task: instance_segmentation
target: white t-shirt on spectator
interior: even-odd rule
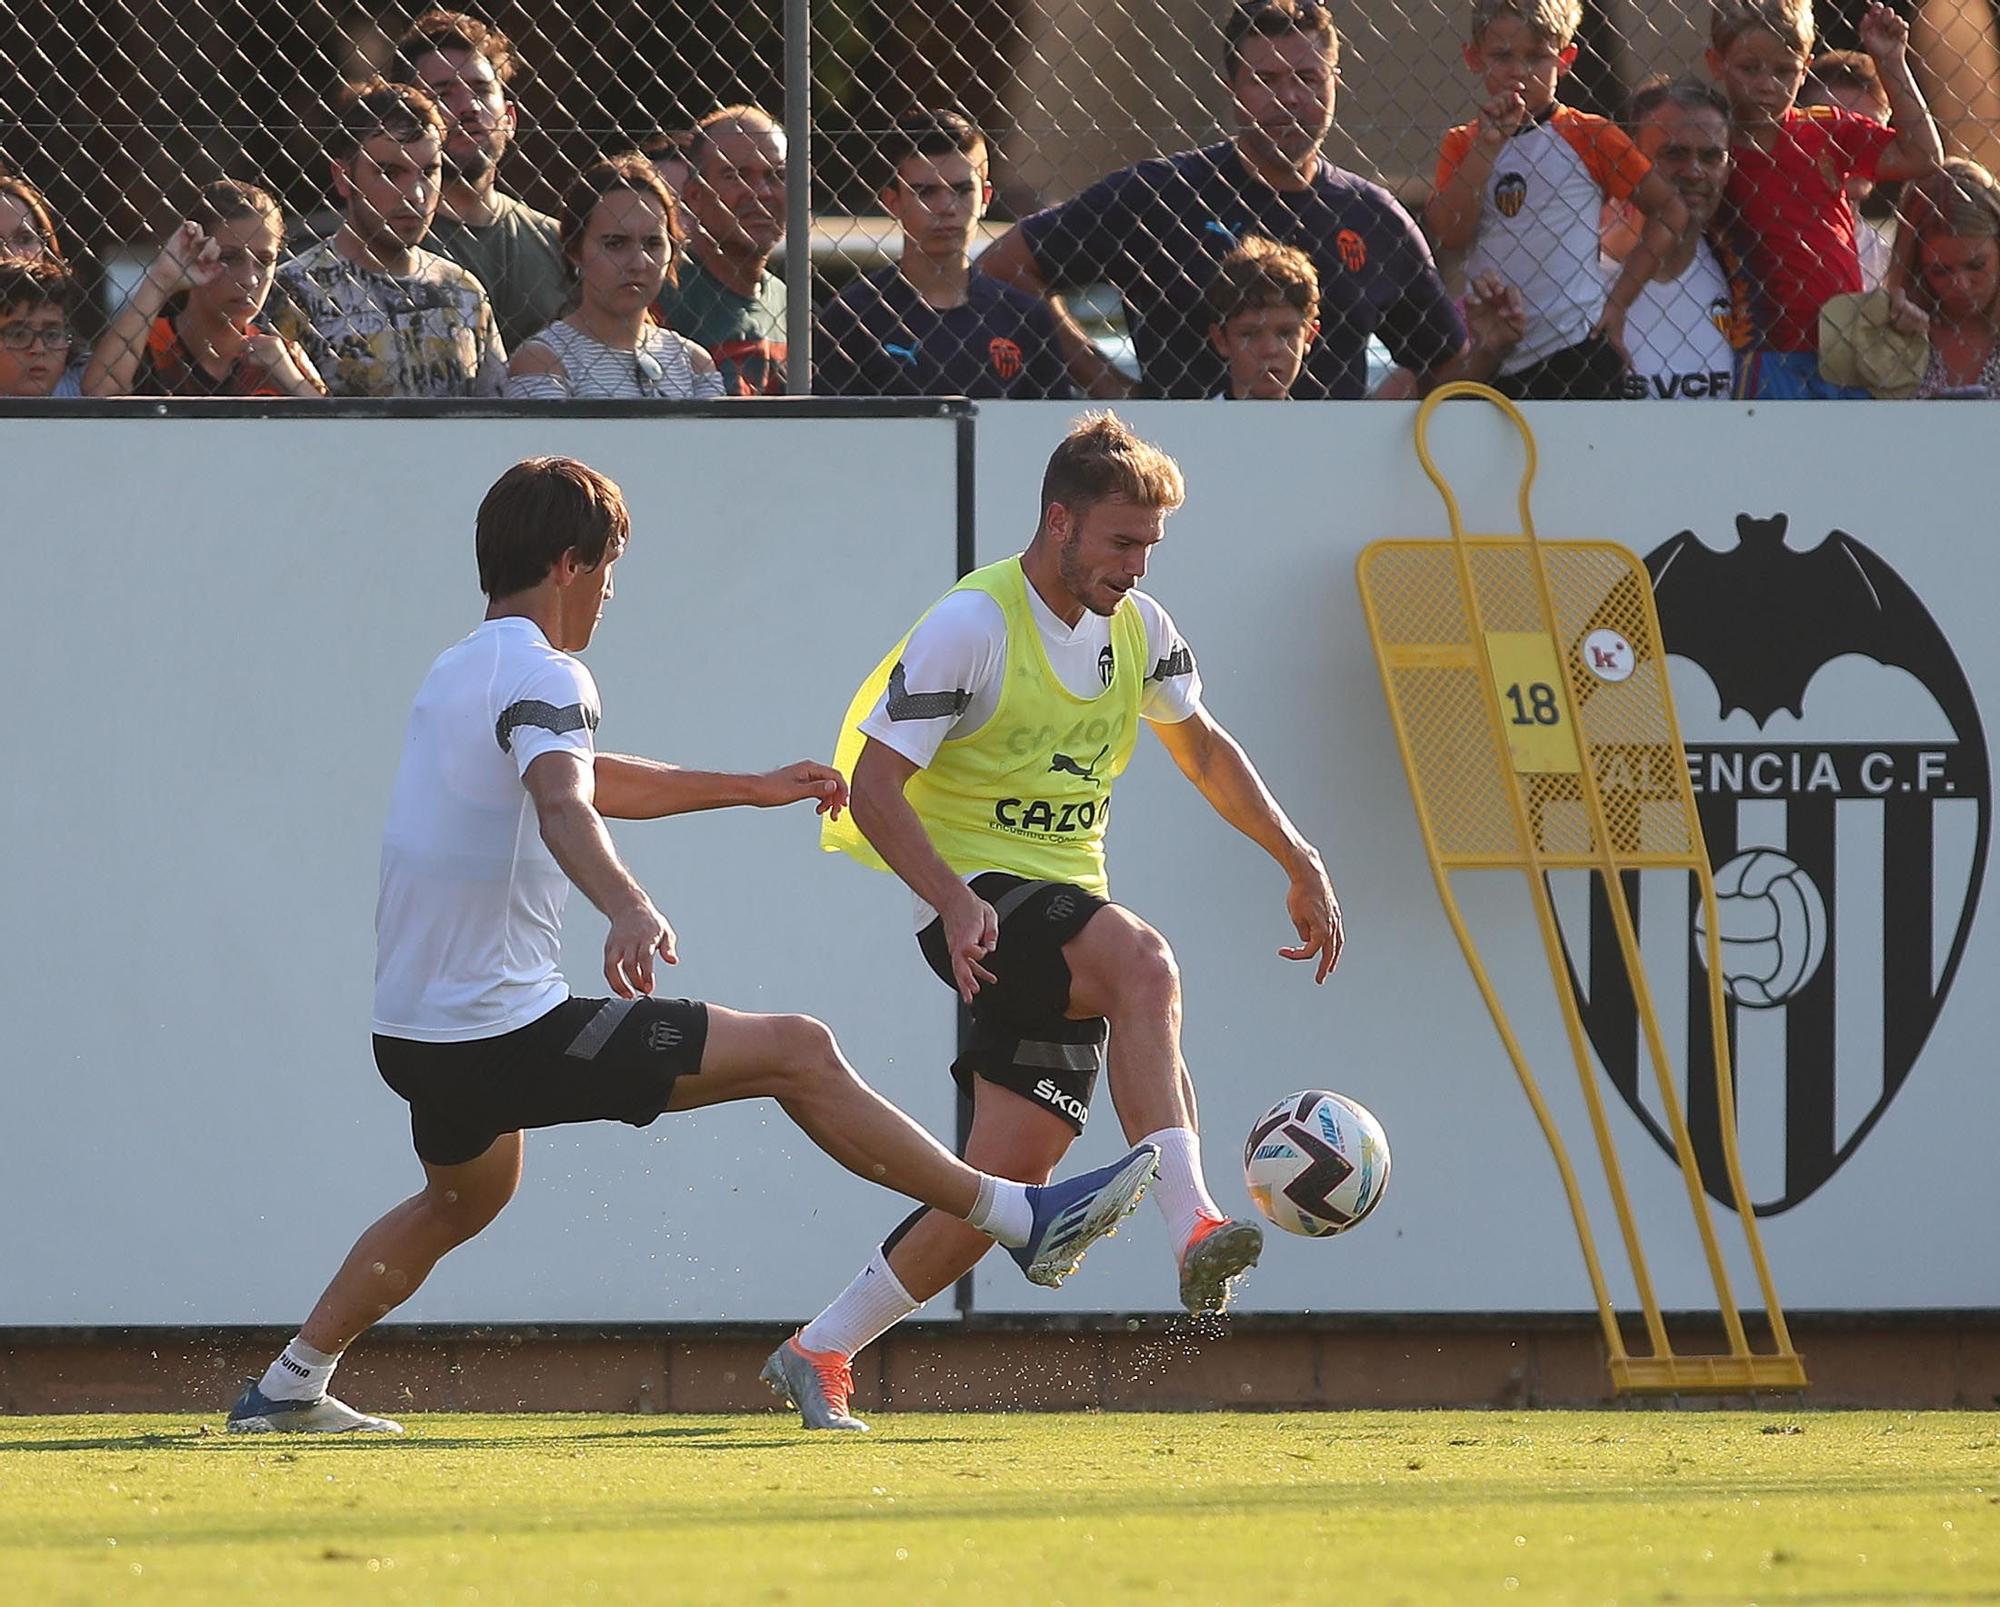
[[[1732,394],[1734,358],[1727,331],[1734,313],[1727,279],[1707,242],[1700,242],[1687,269],[1674,282],[1649,281],[1635,298],[1627,316],[1625,334],[1632,367],[1626,378],[1626,399],[1679,400],[1728,400]],[[1615,282],[1622,265],[1608,260],[1603,264],[1607,286]]]
[[[538,626],[521,617],[487,620],[436,659],[414,701],[384,830],[378,902],[374,1032],[424,1042],[451,1042],[499,1036],[536,1019],[569,997],[559,966],[560,922],[570,883],[541,838],[538,814],[522,779],[531,761],[552,750],[573,751],[589,762],[601,707],[593,678],[579,660],[552,647]]]
[[[954,692],[959,712],[921,720],[890,720],[886,693],[861,723],[861,730],[921,768],[928,766],[945,740],[977,733],[998,709],[1007,649],[1005,617],[997,600],[981,590],[952,591],[936,605],[912,633],[903,651],[904,685],[912,692]],[[1201,707],[1201,681],[1194,658],[1163,606],[1136,587],[1127,594],[1144,622],[1147,647],[1140,715],[1155,723],[1176,724],[1192,716]],[[1064,687],[1075,697],[1096,698],[1110,684],[1111,620],[1087,610],[1073,628],[1063,623],[1029,584],[1028,601],[1051,667]],[[919,931],[936,916],[920,899],[915,906]]]

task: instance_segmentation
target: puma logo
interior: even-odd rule
[[[1075,775],[1083,779],[1095,781],[1095,769],[1109,751],[1107,743],[1086,765],[1081,764],[1073,757],[1059,752],[1053,753],[1049,767],[1050,773],[1066,773]]]

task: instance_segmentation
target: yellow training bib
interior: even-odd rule
[[[1034,879],[1067,882],[1108,897],[1103,846],[1112,782],[1126,769],[1136,744],[1146,665],[1145,627],[1136,605],[1126,599],[1112,616],[1112,679],[1096,698],[1079,698],[1064,686],[1050,664],[1028,598],[1028,583],[1017,556],[972,572],[954,590],[980,590],[993,597],[1004,614],[1006,646],[998,706],[979,731],[945,740],[929,766],[913,775],[905,791],[940,855],[961,876],[994,869]],[[881,698],[911,695],[892,685],[908,639],[907,634],[866,679],[851,701],[836,747],[834,765],[850,778],[865,739],[859,726]],[[889,868],[852,823],[851,812],[822,825],[822,848],[848,853],[879,870]]]

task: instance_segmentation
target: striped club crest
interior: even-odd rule
[[[1625,884],[1672,1058],[1685,1067],[1684,1106],[1710,1197],[1731,1204],[1722,1155],[1722,1121],[1734,1120],[1757,1214],[1777,1214],[1805,1200],[1853,1155],[1912,1072],[1959,969],[1983,877],[1991,814],[1989,762],[1977,708],[1964,672],[1929,611],[1887,562],[1838,530],[1807,551],[1786,544],[1786,516],[1764,519],[1739,516],[1737,545],[1719,553],[1685,531],[1647,555],[1701,824],[1716,882],[1737,1109],[1719,1110],[1709,1030],[1698,889],[1686,875],[1626,873]],[[1594,1047],[1612,1083],[1662,1147],[1671,1153],[1605,893],[1578,876],[1551,879],[1574,991]]]

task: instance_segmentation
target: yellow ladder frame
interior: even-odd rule
[[[1433,391],[1419,410],[1415,435],[1417,457],[1446,504],[1450,541],[1380,541],[1365,549],[1356,566],[1362,601],[1419,822],[1442,905],[1555,1160],[1597,1305],[1616,1394],[1734,1393],[1807,1387],[1803,1360],[1793,1348],[1742,1174],[1737,1141],[1715,890],[1666,675],[1657,675],[1691,853],[1620,853],[1606,818],[1602,790],[1581,723],[1575,657],[1559,640],[1548,553],[1614,553],[1635,573],[1652,646],[1665,657],[1649,576],[1629,551],[1609,543],[1540,543],[1534,529],[1529,497],[1539,458],[1528,422],[1511,402],[1486,386],[1460,381]],[[1591,870],[1604,889],[1728,1341],[1728,1354],[1676,1354],[1649,1273],[1579,1008],[1572,993],[1548,880],[1549,870]],[[1582,1093],[1641,1305],[1651,1354],[1631,1355],[1626,1348],[1568,1151],[1480,956],[1451,887],[1451,869],[1519,869],[1525,874]],[[1697,877],[1705,916],[1706,972],[1726,1171],[1776,1347],[1771,1353],[1751,1350],[1733,1294],[1662,1037],[1621,871],[1682,868]],[[1545,851],[1508,744],[1506,718],[1474,572],[1473,552],[1513,550],[1527,559],[1556,665],[1565,721],[1579,748],[1578,776],[1592,849],[1580,855]],[[1446,853],[1439,842],[1398,691],[1398,668],[1473,669],[1480,678],[1496,773],[1503,777],[1518,851],[1510,854]],[[1517,497],[1521,532],[1513,535],[1467,535],[1455,495],[1428,450],[1427,428],[1438,405],[1457,397],[1482,399],[1501,409],[1520,434],[1527,458]],[[1468,629],[1466,642],[1410,644],[1386,642],[1369,572],[1379,556],[1414,549],[1449,552]]]

